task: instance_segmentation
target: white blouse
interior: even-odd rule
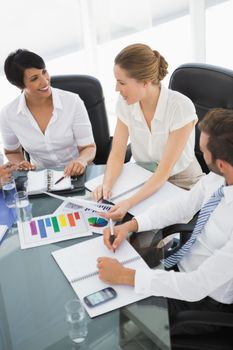
[[[94,143],[92,129],[86,109],[83,102],[77,94],[58,89],[52,88],[52,94],[54,110],[44,134],[43,134],[34,118],[26,105],[24,93],[23,93],[8,105],[4,107],[0,114],[0,128],[3,140],[4,148],[8,150],[15,150],[21,145],[30,155],[32,163],[39,167],[45,168],[59,166],[66,166],[69,161],[77,158],[79,154],[76,146],[83,146]]]
[[[194,106],[191,100],[187,97],[178,92],[168,89],[162,85],[154,117],[151,123],[151,132],[149,129],[144,118],[139,102],[129,106],[120,95],[116,107],[116,112],[119,119],[128,127],[132,150],[132,154],[135,161],[152,163],[151,162],[159,163],[163,156],[164,149],[168,139],[169,133],[182,127],[194,120],[198,121]],[[171,175],[177,174],[184,170],[190,165],[194,158],[195,129],[193,129],[182,153],[172,170]]]

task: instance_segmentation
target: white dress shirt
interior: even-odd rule
[[[133,158],[138,162],[153,163],[159,163],[162,159],[165,147],[168,139],[169,133],[183,127],[192,121],[197,119],[195,108],[192,102],[189,98],[178,92],[168,89],[162,85],[154,117],[151,123],[151,132],[147,125],[142,111],[139,102],[131,105],[128,105],[120,95],[116,107],[116,112],[118,117],[128,128],[130,139]],[[194,159],[195,127],[191,133],[182,153],[172,170],[171,175],[177,174],[186,169],[191,164]]]
[[[21,145],[30,154],[31,162],[39,167],[45,168],[59,166],[65,166],[70,161],[77,158],[79,154],[77,146],[83,146],[94,143],[94,140],[91,126],[87,112],[83,102],[77,94],[53,88],[52,89],[52,95],[54,110],[44,134],[43,134],[34,118],[26,105],[25,97],[23,93],[8,105],[4,107],[0,114],[0,127],[3,140],[4,148],[11,151],[16,149]]]
[[[196,301],[208,296],[220,302],[228,304],[233,303],[233,204],[233,185],[224,187],[224,196],[217,207],[213,212],[196,241],[178,265],[180,272],[157,270],[137,270],[135,280],[135,290],[139,293],[150,293],[156,296],[161,296],[179,299],[189,301]],[[136,217],[139,227],[139,231],[149,230],[153,228],[162,228],[169,225],[180,222],[189,221],[197,211],[201,209],[211,196],[221,185],[225,183],[224,178],[211,172],[199,181],[191,190],[172,200],[163,204],[160,207],[156,205],[156,210],[152,207],[143,214]]]

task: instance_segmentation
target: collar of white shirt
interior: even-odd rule
[[[17,114],[22,114],[27,115],[28,113],[28,109],[26,104],[25,93],[24,91],[19,97],[19,101],[17,110]],[[55,110],[56,109],[63,109],[63,108],[60,96],[59,95],[59,90],[51,87],[53,104]]]
[[[156,108],[154,118],[155,119],[158,121],[159,120],[163,120],[166,113],[167,103],[168,99],[169,91],[166,87],[161,84],[161,89],[159,97]]]
[[[224,194],[225,200],[227,204],[233,201],[233,185],[229,185],[231,186],[225,186],[223,190],[224,192]]]
[[[168,96],[169,92],[167,88],[161,84],[161,90],[159,96],[159,97],[156,108],[155,114],[153,119],[157,118],[156,119],[156,121],[161,120],[163,119],[166,112]],[[132,114],[135,118],[135,120],[140,121],[142,121],[142,112],[139,101],[138,103],[133,104],[132,107]]]

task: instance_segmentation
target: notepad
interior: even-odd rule
[[[116,204],[121,201],[126,199],[135,194],[152,175],[151,172],[145,169],[134,163],[127,163],[123,165],[123,169],[121,173],[113,187],[112,192],[111,202]],[[129,213],[135,216],[139,215],[153,205],[157,204],[158,206],[166,201],[168,201],[176,196],[179,196],[183,193],[187,191],[168,182],[164,182],[166,183],[157,191],[149,197],[135,205],[135,206],[129,209]],[[92,191],[98,186],[102,184],[104,175],[101,175],[85,183],[85,187],[91,191]]]
[[[113,186],[111,200],[114,201],[119,197],[125,194],[129,193],[133,190],[143,185],[153,174],[149,171],[141,167],[135,163],[129,163],[124,164],[122,171],[120,175]],[[99,176],[86,182],[85,186],[88,190],[92,191],[98,186],[103,183],[104,174]]]
[[[126,241],[122,242],[121,247],[114,253],[107,249],[104,245],[102,237],[97,237],[81,243],[62,249],[52,252],[53,257],[61,269],[90,316],[90,317],[94,317],[132,303],[150,296],[143,294],[136,294],[133,287],[121,285],[113,285],[117,293],[117,297],[107,302],[92,308],[89,307],[84,303],[83,298],[88,295],[109,286],[109,285],[101,281],[98,276],[97,266],[97,257],[106,256],[118,259],[122,263],[129,268],[135,269],[139,268],[150,269],[144,261],[131,245]]]
[[[50,191],[59,191],[72,188],[71,179],[71,177],[66,177],[61,181],[57,184],[55,186],[55,182],[61,178],[64,174],[64,172],[62,171],[47,169],[43,170],[37,171],[29,171],[27,177],[28,177],[27,186],[27,191],[29,195],[43,193],[41,192]]]

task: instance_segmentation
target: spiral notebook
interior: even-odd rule
[[[152,176],[151,172],[143,168],[135,163],[127,162],[129,163],[125,163],[120,174],[113,187],[112,192],[111,200],[114,202],[123,195],[127,194],[129,195],[132,190],[138,189]],[[104,174],[92,179],[86,182],[85,187],[92,192],[95,188],[103,183]]]
[[[67,189],[72,189],[71,179],[70,177],[66,177],[61,181],[57,184],[55,186],[55,182],[61,178],[64,174],[64,172],[62,171],[57,170],[45,169],[46,170],[34,171],[29,171],[27,175],[27,191],[29,195],[37,194],[42,193],[46,191],[50,192],[51,191],[59,191]]]
[[[108,286],[110,286],[99,279],[96,265],[98,257],[105,256],[115,258],[129,268],[138,269],[136,268],[149,269],[148,265],[144,261],[131,245],[130,245],[128,241],[124,241],[119,249],[114,253],[108,250],[103,243],[103,237],[97,237],[84,242],[79,243],[63,249],[52,252],[53,257],[61,269],[85,308],[90,316],[90,317],[94,317],[119,308],[150,296],[143,294],[136,294],[133,287],[129,286],[117,285],[113,286],[117,293],[117,297],[107,302],[92,308],[88,307],[83,301],[84,297]]]

